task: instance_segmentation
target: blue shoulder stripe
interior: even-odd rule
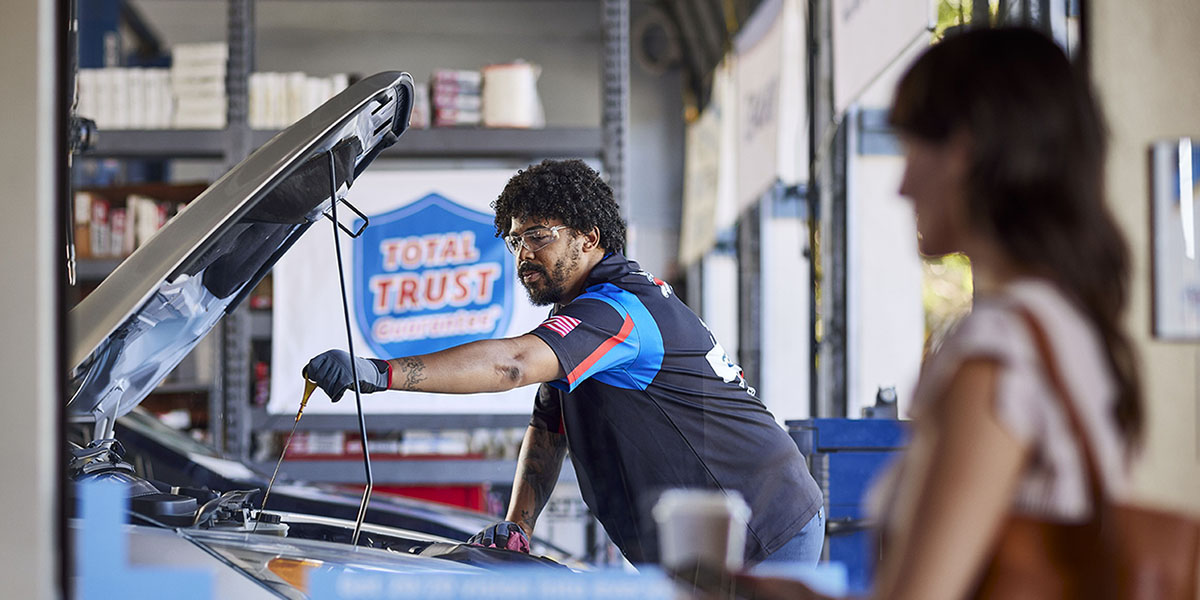
[[[644,390],[652,383],[661,368],[665,352],[661,331],[650,312],[636,295],[608,282],[591,287],[579,297],[600,300],[612,307],[627,321],[632,321],[633,328],[628,338],[634,348],[638,349],[637,356],[622,370],[607,370],[597,373],[586,371],[579,377],[571,381],[571,388],[575,388],[575,382],[589,378],[618,388]],[[626,344],[621,344],[616,347],[631,347]],[[617,350],[613,347],[609,352]]]

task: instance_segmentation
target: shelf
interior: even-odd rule
[[[600,128],[556,128],[541,129],[440,128],[408,130],[397,143],[383,152],[383,158],[511,158],[572,157],[600,157],[603,146],[603,137]],[[98,133],[96,146],[83,157],[144,158],[206,158],[219,159],[223,157],[225,132],[221,130],[108,130]],[[252,133],[252,145],[257,148],[275,136],[279,132],[258,130]]]
[[[516,468],[516,460],[446,459],[389,459],[381,457],[372,457],[372,472],[375,485],[403,484],[407,485],[430,484],[472,484],[487,483],[501,485],[512,485]],[[356,457],[344,459],[284,459],[279,471],[288,479],[315,482],[350,484],[364,484],[365,476],[362,458]],[[576,482],[576,474],[570,461],[564,461],[559,478],[559,482]],[[261,472],[273,472],[274,463],[255,463],[254,467]]]
[[[225,130],[185,130],[163,129],[161,130],[104,130],[97,133],[96,145],[81,157],[114,158],[204,158],[219,159],[224,156]]]
[[[208,393],[211,389],[210,385],[200,382],[171,382],[161,384],[155,388],[152,393],[167,394],[189,394]]]
[[[82,282],[99,282],[105,279],[124,259],[122,258],[107,258],[103,259],[80,259],[76,261],[76,271],[77,281]]]
[[[256,340],[267,340],[271,339],[272,333],[272,312],[268,309],[249,309],[250,321],[250,331],[251,339]]]
[[[497,129],[470,128],[437,128],[433,129],[412,129],[404,133],[396,144],[385,150],[381,156],[386,158],[528,158],[599,157],[603,150],[602,131],[598,128]]]
[[[380,158],[514,158],[565,157],[600,157],[603,146],[603,137],[600,128],[568,128],[556,127],[540,129],[439,128],[407,130],[397,143],[383,151]],[[279,132],[258,130],[253,132],[252,142],[255,147],[261,146]]]
[[[367,431],[372,432],[387,432],[403,430],[424,429],[435,430],[493,428],[523,428],[529,425],[530,416],[526,414],[370,414],[366,416]],[[357,431],[359,426],[356,415],[305,414],[296,429],[311,431]],[[251,409],[255,428],[260,430],[291,431],[295,414],[272,415],[260,406]]]

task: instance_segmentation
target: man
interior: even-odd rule
[[[570,449],[584,500],[626,558],[635,564],[659,561],[657,531],[650,510],[662,491],[680,486],[740,492],[753,511],[745,548],[747,561],[798,560],[816,563],[825,533],[821,494],[794,443],[776,422],[702,321],[676,297],[671,288],[622,255],[626,230],[609,186],[581,161],[544,161],[513,176],[494,204],[496,233],[503,237],[518,261],[517,273],[533,304],[554,306],[550,317],[528,334],[513,338],[473,342],[431,354],[384,360],[356,358],[362,392],[388,389],[454,393],[501,391],[541,382],[520,454],[506,521],[495,524],[473,538],[473,542],[526,551],[538,517],[556,483],[566,450]],[[349,354],[331,350],[311,360],[305,372],[336,401],[352,384]]]

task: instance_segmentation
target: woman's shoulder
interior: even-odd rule
[[[1044,376],[1048,358],[1064,379],[1073,396],[1087,398],[1089,403],[1109,398],[1114,384],[1103,340],[1095,324],[1071,298],[1052,283],[1041,279],[1021,279],[1007,285],[996,293],[980,296],[971,314],[965,318],[952,340],[947,341],[948,350],[960,361],[973,356],[995,357],[1007,368],[1029,375]],[[1045,335],[1051,356],[1042,356],[1026,316],[1031,316]]]
[[[1102,343],[1093,325],[1068,297],[1050,282],[1038,279],[1020,279],[993,292],[977,294],[972,311],[961,319],[929,361],[926,373],[934,387],[944,384],[965,361],[973,359],[994,360],[1007,371],[1029,376],[1041,371],[1045,357],[1040,356],[1025,314],[1032,314],[1049,339],[1055,359],[1063,371],[1099,372],[1103,381],[1105,372]]]
[[[956,337],[1014,341],[1027,345],[1032,341],[1025,314],[1031,315],[1052,340],[1067,337],[1081,342],[1083,337],[1093,341],[1099,341],[1094,326],[1080,308],[1054,284],[1043,279],[1027,278],[1013,281],[995,292],[980,295],[976,298],[972,312],[964,318],[956,332]]]
[[[976,297],[970,312],[963,316],[946,338],[938,353],[938,358],[958,363],[971,358],[988,358],[1007,363],[1012,362],[1025,355],[1031,341],[1022,325],[1020,313],[1016,310],[1019,304],[1005,295],[991,294]]]

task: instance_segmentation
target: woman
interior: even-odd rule
[[[1125,459],[1137,440],[1143,416],[1133,348],[1119,326],[1128,293],[1129,260],[1125,243],[1103,201],[1104,134],[1100,114],[1085,78],[1075,71],[1057,45],[1038,32],[1016,29],[977,30],[950,37],[925,51],[900,81],[889,119],[903,141],[907,164],[900,192],[914,202],[921,253],[933,256],[962,251],[972,260],[976,296],[974,309],[926,362],[913,402],[914,435],[905,457],[881,486],[878,512],[886,541],[873,595],[882,598],[954,599],[971,596],[986,570],[1005,518],[1013,514],[1060,521],[1086,521],[1092,509],[1081,455],[1022,311],[1030,311],[1047,335],[1052,353],[1099,461],[1106,491],[1119,499],[1125,488]],[[812,597],[802,585],[747,576],[738,586],[760,598]]]

